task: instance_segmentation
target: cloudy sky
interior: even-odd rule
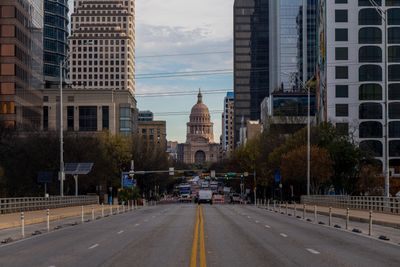
[[[136,52],[137,98],[139,110],[153,110],[156,119],[167,121],[167,140],[185,141],[186,135],[186,123],[189,118],[190,109],[196,102],[196,92],[200,87],[204,93],[203,99],[210,109],[214,126],[215,141],[218,142],[221,131],[221,111],[223,107],[223,99],[227,90],[232,91],[232,73],[226,73],[222,75],[200,76],[190,76],[162,78],[147,78],[145,74],[169,73],[214,70],[232,70],[232,20],[233,0],[136,0]],[[189,95],[148,97],[152,93],[183,92],[193,92]],[[177,112],[184,115],[172,115],[168,112]],[[181,55],[194,53],[199,55]],[[224,90],[216,94],[215,90]],[[215,92],[207,94],[210,90]]]

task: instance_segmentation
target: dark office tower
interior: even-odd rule
[[[260,105],[264,98],[269,95],[269,7],[268,0],[235,0],[234,7],[234,90],[235,96],[234,111],[235,143],[238,142],[242,118],[245,120],[256,120],[260,119]]]
[[[43,70],[45,78],[46,87],[50,87],[53,83],[59,84],[59,64],[64,61],[67,55],[68,47],[68,22],[69,24],[68,15],[68,0],[44,0],[44,61]],[[64,67],[64,74],[66,74],[66,67]]]
[[[40,90],[43,85],[42,64],[43,44],[43,2],[40,0],[0,0],[0,123],[1,125],[23,131],[40,128],[41,118],[41,103]]]

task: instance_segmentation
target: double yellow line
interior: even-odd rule
[[[200,267],[206,267],[206,255],[205,250],[204,229],[204,221],[203,210],[200,204],[197,206],[196,215],[196,220],[194,232],[194,236],[192,246],[191,259],[190,263],[190,267],[197,267],[197,255],[199,249],[200,251]]]

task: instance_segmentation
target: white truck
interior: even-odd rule
[[[203,203],[208,203],[212,205],[212,198],[213,194],[211,190],[205,189],[201,189],[200,191],[199,189],[198,201],[197,199],[198,204]]]

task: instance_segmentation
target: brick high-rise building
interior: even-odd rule
[[[7,127],[15,128],[23,131],[40,128],[41,124],[41,99],[40,90],[43,85],[42,63],[43,45],[43,1],[39,0],[2,0],[0,3],[0,122]]]

